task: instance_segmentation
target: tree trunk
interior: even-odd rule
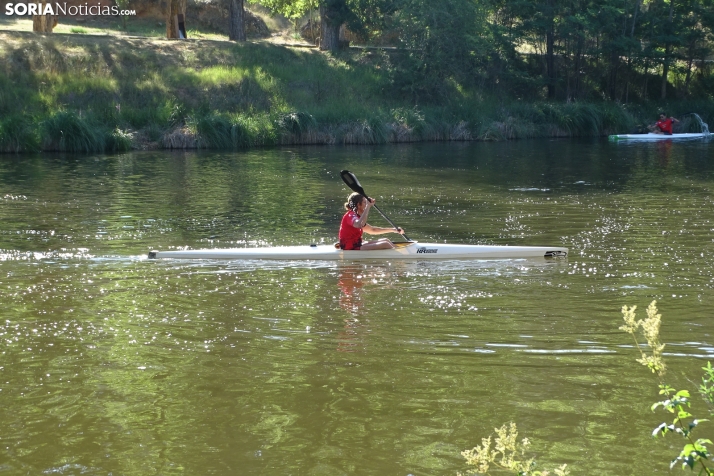
[[[58,17],[54,15],[49,14],[45,15],[33,15],[33,32],[49,33],[53,33],[53,28],[58,24]],[[43,2],[39,4],[42,12],[43,11],[47,2]]]
[[[339,33],[342,22],[337,18],[339,14],[334,7],[321,3],[320,7],[321,25],[321,35],[319,48],[321,50],[334,52],[338,50],[340,45],[339,40]]]
[[[633,53],[631,48],[628,48],[627,67],[626,77],[625,96],[625,104],[627,104],[629,100],[629,84],[631,79],[632,71],[632,66],[633,62],[632,59]],[[632,23],[630,31],[630,38],[634,38],[634,33],[636,26],[638,14],[640,8],[641,0],[636,0],[634,10]]]
[[[577,43],[577,47],[574,65],[574,88],[573,97],[574,99],[579,97],[580,85],[580,75],[581,61],[583,45],[583,41],[582,37],[578,37]]]
[[[625,80],[625,87],[624,104],[628,104],[629,98],[629,85],[631,76],[632,68],[632,64],[631,57],[628,56],[627,62],[627,66],[625,74],[626,79]]]
[[[546,57],[547,79],[548,98],[555,98],[555,72],[554,43],[554,35],[553,31],[548,31],[546,34]]]
[[[548,6],[549,24],[546,33],[546,58],[547,80],[547,84],[548,98],[555,98],[555,67],[554,44],[554,11],[553,0],[548,0]]]
[[[685,78],[685,95],[689,97],[689,92],[692,75],[692,69],[694,65],[696,43],[693,41],[691,41],[688,49],[687,62],[687,70]]]
[[[633,38],[636,25],[637,19],[638,14],[641,0],[636,0],[635,5],[635,7],[633,15],[633,19],[630,33],[630,37]]]
[[[667,91],[667,80],[670,64],[669,57],[671,50],[671,45],[667,45],[665,52],[665,57],[663,67],[662,79],[661,84],[661,99],[666,99]]]
[[[670,56],[672,49],[672,45],[668,42],[665,49],[665,56],[664,61],[661,88],[661,99],[666,99],[666,94],[667,78],[669,70],[670,64]],[[674,0],[670,0],[670,5],[668,23],[668,33],[670,33],[672,28],[673,18],[673,12]]]
[[[187,0],[167,0],[166,21],[166,37],[169,39],[180,39],[178,21],[178,15],[183,14],[185,19]]]
[[[245,22],[244,0],[229,0],[229,40],[242,42],[246,41]]]
[[[609,84],[609,95],[611,100],[615,101],[617,98],[617,84],[618,80],[619,60],[619,56],[617,51],[613,49],[611,53],[610,63],[611,65],[610,69]]]

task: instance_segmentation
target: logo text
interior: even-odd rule
[[[115,16],[119,15],[126,16],[132,16],[136,15],[135,10],[120,10],[118,6],[95,5],[90,5],[86,3],[82,5],[71,5],[69,6],[65,3],[44,3],[7,3],[5,6],[5,15],[11,16],[16,15],[22,16],[29,15],[83,16],[93,15],[96,16]]]

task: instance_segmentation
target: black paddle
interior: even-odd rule
[[[362,187],[357,178],[354,174],[346,170],[341,170],[341,176],[343,180],[351,190],[369,198]],[[398,229],[398,228],[376,205],[372,205],[389,223],[393,228]],[[412,241],[404,233],[403,236],[406,241]]]

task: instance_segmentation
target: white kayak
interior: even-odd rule
[[[560,247],[517,246],[446,244],[407,242],[395,243],[396,249],[378,250],[342,250],[332,245],[312,245],[252,248],[210,249],[163,251],[151,251],[148,256],[151,259],[171,258],[176,259],[262,260],[429,260],[478,259],[550,258],[567,257],[568,249]]]
[[[609,141],[618,141],[622,140],[629,141],[650,141],[673,140],[688,140],[705,138],[710,136],[710,133],[705,133],[677,133],[669,135],[649,133],[643,134],[627,134],[609,135]]]

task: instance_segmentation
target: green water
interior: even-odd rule
[[[0,156],[0,474],[195,475],[453,475],[465,469],[460,451],[475,446],[496,427],[513,420],[530,441],[541,470],[567,462],[573,474],[624,475],[669,474],[669,462],[682,449],[679,439],[652,440],[649,434],[664,418],[648,409],[657,397],[657,380],[639,364],[628,336],[619,331],[622,305],[638,305],[641,318],[651,299],[659,301],[670,385],[696,390],[703,365],[714,356],[714,202],[714,143],[632,144],[570,141],[523,141],[497,144],[425,144],[368,148],[310,147],[230,153],[135,153],[113,156]],[[151,261],[144,258],[150,249],[228,247],[334,242],[347,192],[338,175],[342,168],[353,170],[380,207],[415,240],[430,242],[568,246],[568,260],[515,260],[391,263]],[[702,424],[700,436],[714,438],[714,424]],[[707,408],[695,398],[694,414],[707,418]],[[386,225],[376,214],[370,223]]]

